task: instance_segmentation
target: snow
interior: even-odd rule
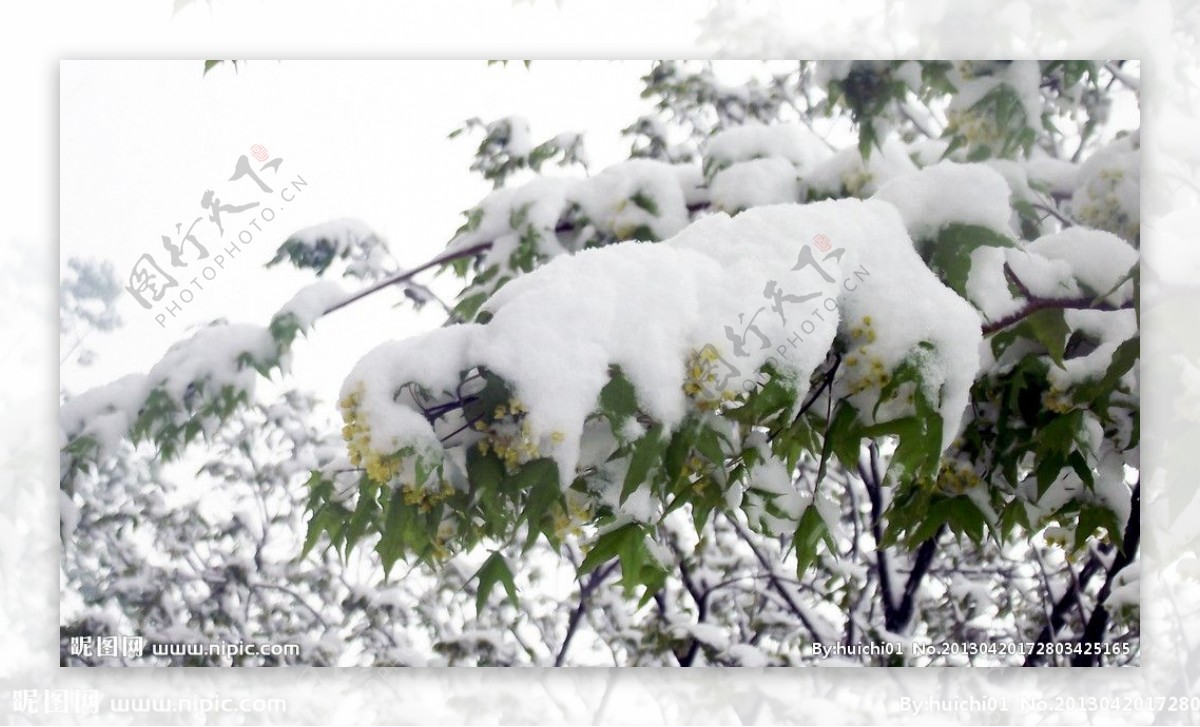
[[[1057,391],[1065,391],[1082,382],[1101,378],[1106,372],[1119,345],[1137,334],[1138,328],[1136,311],[1127,309],[1114,311],[1070,310],[1064,312],[1064,319],[1071,330],[1081,332],[1098,342],[1094,350],[1085,355],[1066,359],[1061,367],[1052,367],[1048,373],[1048,380]],[[1136,375],[1127,374],[1127,383],[1137,395]]]
[[[918,166],[923,168],[934,165],[941,161],[949,146],[949,142],[942,139],[921,138],[907,145],[908,154]]]
[[[1104,301],[1117,306],[1133,298],[1133,280],[1121,282],[1138,262],[1138,253],[1131,245],[1115,235],[1108,232],[1077,227],[1072,227],[1057,233],[1043,236],[1028,245],[1027,250],[1046,259],[1064,262],[1069,266],[1075,279],[1094,295],[1103,296]]]
[[[355,396],[357,418],[368,424],[368,440],[371,450],[389,455],[406,445],[415,446],[418,451],[440,449],[440,441],[420,409],[420,403],[408,384],[415,382],[432,395],[454,395],[459,383],[459,372],[472,367],[467,358],[467,349],[480,325],[463,324],[433,330],[402,341],[387,342],[375,348],[358,362],[343,383],[340,395],[343,401]]]
[[[769,661],[765,654],[758,648],[750,644],[735,644],[728,648],[729,655],[735,659],[740,666],[751,668],[764,667],[768,665]]]
[[[1040,129],[1043,100],[1040,92],[1041,74],[1038,61],[1015,61],[1009,62],[973,61],[958,63],[950,74],[951,82],[958,88],[958,93],[952,100],[949,107],[950,111],[969,109],[998,87],[1006,86],[1013,91],[1026,114],[1025,125]]]
[[[873,197],[892,203],[899,211],[909,233],[916,241],[934,239],[943,228],[951,224],[977,225],[1010,237],[1010,220],[1012,213],[1009,203],[1009,186],[1001,174],[985,164],[961,164],[950,161],[943,161],[912,174],[897,178],[880,187]]]
[[[1036,156],[1024,162],[1025,171],[1029,182],[1055,195],[1069,195],[1073,193],[1076,187],[1076,180],[1079,170],[1079,165],[1069,161],[1045,156]]]
[[[1095,494],[1101,505],[1113,513],[1116,517],[1121,531],[1117,533],[1110,533],[1110,539],[1117,540],[1123,538],[1131,512],[1131,487],[1126,483],[1123,464],[1117,452],[1105,452],[1098,463],[1094,486]],[[1092,451],[1101,451],[1101,445],[1095,445]]]
[[[710,185],[712,203],[716,209],[732,214],[754,206],[793,202],[797,201],[799,188],[796,170],[789,161],[776,157],[734,163],[716,174]]]
[[[356,366],[343,387],[343,397],[361,390],[358,412],[370,432],[371,446],[386,455],[405,443],[432,446],[436,435],[409,398],[392,399],[398,388],[413,380],[434,394],[452,392],[460,372],[482,365],[508,382],[526,413],[524,423],[538,452],[557,460],[562,482],[571,483],[579,461],[585,424],[615,364],[633,384],[642,411],[670,432],[697,403],[684,394],[688,359],[709,345],[745,372],[756,372],[770,357],[804,397],[812,371],[823,362],[837,332],[846,335],[866,317],[875,319],[869,354],[890,371],[926,341],[934,347],[921,362],[926,387],[946,421],[946,445],[956,433],[978,363],[979,315],[964,301],[941,284],[918,257],[894,207],[879,201],[838,200],[813,204],[757,207],[732,218],[720,213],[701,219],[673,238],[657,245],[623,243],[558,257],[501,288],[483,307],[493,315],[488,324],[454,326],[379,347]],[[816,302],[793,308],[791,328],[764,304],[764,286],[773,281],[787,293],[817,293]],[[819,259],[828,281],[815,268],[797,266],[797,251],[821,233],[838,249]],[[740,356],[724,333],[757,312],[757,324],[770,345],[762,346],[752,337]],[[871,412],[868,389],[858,391],[860,412]],[[881,408],[897,415],[902,404]]]
[[[201,328],[192,337],[174,344],[146,375],[132,374],[106,385],[94,388],[68,399],[60,408],[60,422],[67,439],[90,436],[96,439],[103,453],[108,452],[127,435],[147,399],[154,390],[163,391],[176,405],[174,424],[181,424],[195,405],[194,399],[198,383],[209,397],[227,386],[253,397],[257,375],[254,368],[239,361],[244,356],[263,363],[279,355],[275,341],[266,329],[254,325],[220,323]],[[209,418],[201,422],[207,432],[217,423]]]
[[[1136,132],[1115,140],[1089,157],[1079,168],[1076,188],[1070,203],[1070,210],[1079,221],[1088,226],[1112,232],[1130,242],[1136,242],[1140,234],[1140,134]]]
[[[817,165],[809,172],[801,175],[806,197],[810,199],[844,196],[871,196],[885,183],[896,177],[917,171],[917,167],[909,156],[907,149],[902,142],[895,138],[887,138],[879,148],[872,148],[866,164],[856,147],[844,149]]]
[[[377,277],[385,272],[390,262],[385,241],[367,223],[351,218],[341,218],[304,228],[289,236],[288,242],[298,242],[311,249],[331,248],[331,260],[343,259],[348,260],[345,275],[367,279]]]
[[[526,157],[534,147],[529,123],[527,119],[521,116],[510,116],[487,125],[490,132],[502,125],[507,127],[508,135],[505,141],[505,150],[514,157]]]
[[[480,217],[476,227],[455,237],[450,246],[450,250],[466,248],[484,241],[496,241],[489,257],[501,260],[506,256],[500,250],[515,245],[521,231],[513,226],[514,212],[522,209],[525,225],[541,233],[539,243],[551,244],[554,229],[567,206],[569,192],[583,182],[578,179],[547,176],[541,176],[521,186],[501,188],[486,196],[475,208]],[[545,256],[561,252],[561,248],[550,247],[538,250]],[[502,241],[509,238],[511,242],[506,245]]]
[[[159,362],[152,367],[147,376],[147,382],[152,388],[161,387],[175,400],[181,401],[195,382],[200,381],[213,384],[217,388],[228,385],[242,391],[253,392],[257,373],[252,367],[240,364],[238,359],[247,353],[255,361],[269,361],[277,352],[276,343],[267,330],[262,327],[248,324],[214,324],[200,329],[190,338],[173,345]]]
[[[60,408],[60,423],[65,436],[71,439],[82,436],[89,436],[96,440],[102,452],[111,452],[129,431],[148,390],[146,376],[142,374],[129,374],[106,385],[94,388],[67,399]]]
[[[990,321],[999,320],[1020,310],[1024,305],[1023,299],[1013,295],[1004,272],[1004,266],[1008,258],[1008,249],[989,246],[981,246],[972,252],[969,272],[965,288],[968,299],[983,313],[985,318]]]
[[[1007,262],[1017,280],[1035,297],[1048,299],[1061,298],[1078,298],[1081,294],[1070,264],[1066,261],[1048,259],[1024,249],[1011,249],[1006,251]]]
[[[582,178],[541,176],[523,185],[496,190],[483,199],[475,209],[478,219],[476,226],[457,235],[448,247],[451,251],[470,247],[482,242],[492,242],[492,248],[485,254],[484,267],[505,263],[525,232],[530,229],[538,233],[537,253],[544,257],[553,257],[565,251],[554,233],[560,221],[574,205],[580,208],[592,226],[601,232],[625,239],[645,228],[657,239],[664,239],[678,233],[689,221],[688,205],[708,201],[699,171],[694,165],[680,165],[649,159],[633,159],[608,167],[594,177]]]
[[[709,140],[705,149],[705,170],[718,170],[735,163],[769,158],[787,161],[802,175],[833,154],[827,145],[808,128],[797,123],[765,125],[755,122],[741,125],[714,134]]]
[[[688,224],[689,216],[681,182],[681,176],[673,164],[652,159],[632,159],[609,167],[585,183],[574,188],[573,200],[579,203],[590,220],[620,238],[627,238],[642,226],[647,227],[657,239],[665,239],[679,232]],[[646,209],[636,201],[640,198],[650,201],[654,209]]]
[[[310,246],[317,246],[320,242],[324,241],[330,244],[341,254],[377,236],[371,227],[359,220],[351,218],[341,218],[304,228],[292,234],[290,238]]]
[[[1140,608],[1141,597],[1140,569],[1141,561],[1140,559],[1129,564],[1119,572],[1113,579],[1113,584],[1111,592],[1105,602],[1106,607],[1113,611],[1117,611],[1125,607]]]
[[[301,328],[305,330],[310,329],[315,321],[331,306],[346,298],[346,293],[342,286],[332,280],[319,280],[303,288],[274,315],[275,320],[289,314],[295,316]]]
[[[724,651],[729,648],[729,636],[722,627],[707,623],[678,623],[673,628],[676,638],[690,636],[700,642],[714,648],[718,651]]]

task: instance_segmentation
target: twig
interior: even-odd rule
[[[491,248],[493,242],[487,241],[458,250],[449,251],[415,268],[397,274],[375,284],[333,305],[325,310],[321,315],[327,315],[391,285],[405,282],[422,272],[431,268],[453,261],[474,256]]]
[[[580,621],[586,610],[588,600],[591,594],[615,569],[618,564],[617,559],[595,571],[590,577],[586,583],[581,584],[579,602],[569,618],[567,633],[555,659],[554,666],[562,666]]]
[[[1027,301],[1026,305],[1020,310],[984,325],[982,331],[984,335],[990,335],[1017,323],[1040,310],[1053,309],[1111,311],[1132,309],[1134,303],[1130,301],[1116,306],[1098,301],[1090,296],[1081,296],[1070,298],[1044,298],[1033,295],[1029,290],[1016,276],[1010,266],[1005,264],[1005,276],[1018,288]]]
[[[745,542],[767,573],[769,581],[773,588],[777,591],[789,608],[798,618],[803,626],[809,631],[815,643],[824,645],[824,638],[805,612],[783,586],[770,563],[755,544],[749,533],[732,517],[725,518],[730,522],[741,539]]]
[[[1117,553],[1108,572],[1104,583],[1097,595],[1095,608],[1087,622],[1080,640],[1081,644],[1089,643],[1098,645],[1102,643],[1104,634],[1107,628],[1110,615],[1105,602],[1110,595],[1115,578],[1134,559],[1140,540],[1140,481],[1133,488],[1129,518],[1123,538],[1121,551]],[[1072,660],[1072,666],[1096,666],[1100,664],[1100,650],[1096,649],[1091,653],[1078,652]]]

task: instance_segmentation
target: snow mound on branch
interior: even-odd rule
[[[272,265],[282,260],[288,244],[298,245],[322,257],[329,263],[338,260],[346,260],[345,276],[367,279],[381,277],[387,273],[391,263],[386,241],[366,223],[354,218],[341,218],[303,228],[291,235],[272,261]]]
[[[67,400],[60,409],[60,424],[67,440],[89,435],[99,443],[101,453],[108,453],[129,431],[152,392],[161,390],[175,406],[170,415],[176,424],[180,424],[191,416],[201,389],[210,396],[226,387],[252,398],[258,374],[251,363],[270,361],[279,356],[278,346],[267,329],[255,325],[222,323],[204,327],[189,338],[174,344],[146,375],[132,374],[106,385],[94,388]],[[213,431],[219,423],[214,415],[201,421],[205,431]]]
[[[60,424],[65,437],[89,436],[96,440],[102,452],[111,452],[130,430],[149,389],[145,374],[129,374],[106,385],[97,387],[70,398],[62,406],[60,412]]]
[[[1040,237],[1027,246],[1028,251],[1049,260],[1060,261],[1069,265],[1075,279],[1096,295],[1105,296],[1104,301],[1118,305],[1130,299],[1133,293],[1133,280],[1124,280],[1138,260],[1138,253],[1130,244],[1110,232],[1073,227],[1060,232]]]
[[[781,124],[765,125],[755,122],[741,125],[714,134],[708,141],[705,151],[705,165],[725,166],[739,162],[769,158],[775,158],[787,161],[803,174],[832,155],[832,151],[813,132],[799,124]]]
[[[474,365],[468,363],[468,348],[481,325],[469,323],[437,329],[400,341],[385,342],[360,359],[344,382],[340,395],[343,400],[359,392],[358,410],[359,416],[369,423],[370,446],[375,452],[392,453],[407,445],[417,445],[419,450],[441,447],[436,434],[422,412],[422,402],[417,391],[406,385],[415,383],[429,392],[455,391],[460,379],[460,372]]]
[[[1138,240],[1140,233],[1140,133],[1136,132],[1115,140],[1089,157],[1079,168],[1076,180],[1077,185],[1070,203],[1070,208],[1075,217],[1087,226],[1112,232],[1132,243]]]
[[[945,226],[952,224],[979,225],[1011,238],[1009,223],[1012,213],[1009,203],[1010,190],[1004,175],[984,164],[961,164],[950,161],[944,161],[883,185],[873,197],[893,204],[899,211],[907,229],[914,240],[934,239]]]
[[[756,206],[794,202],[798,199],[799,185],[796,170],[789,162],[780,158],[764,158],[736,163],[718,172],[710,185],[712,203],[718,210],[733,213]]]
[[[496,190],[484,198],[475,208],[478,218],[473,228],[460,233],[449,246],[450,250],[467,248],[482,242],[492,242],[492,246],[485,257],[485,269],[489,264],[489,258],[497,262],[509,255],[519,240],[521,231],[513,226],[514,214],[522,214],[525,224],[539,233],[539,245],[553,245],[538,250],[547,257],[562,252],[562,247],[552,243],[556,240],[554,230],[566,208],[572,191],[584,181],[579,179],[543,176],[520,186]]]
[[[806,205],[779,205],[749,210],[735,218],[721,214],[705,217],[661,245],[621,244],[560,257],[504,286],[484,307],[492,317],[487,323],[452,326],[377,348],[356,366],[343,385],[343,397],[358,391],[359,413],[372,434],[372,446],[387,454],[406,444],[429,445],[436,434],[413,395],[412,382],[433,396],[455,396],[461,372],[483,366],[508,382],[527,413],[530,434],[543,452],[557,459],[564,483],[574,479],[584,425],[615,365],[634,386],[643,411],[671,431],[696,403],[684,394],[689,359],[706,346],[742,372],[745,380],[769,361],[805,395],[811,373],[824,361],[838,331],[865,318],[875,318],[871,347],[883,367],[897,367],[924,341],[935,347],[923,363],[923,378],[946,423],[946,444],[956,433],[978,363],[979,318],[969,305],[944,286],[918,257],[895,208],[887,203],[840,200]]]
[[[647,231],[656,239],[665,239],[679,232],[689,221],[688,205],[706,203],[707,197],[699,167],[647,159],[634,159],[616,164],[589,178],[540,177],[520,186],[498,189],[487,196],[473,209],[474,221],[451,241],[448,251],[461,250],[483,242],[492,243],[484,258],[484,268],[506,261],[523,237],[531,230],[537,234],[537,252],[544,257],[553,257],[566,251],[556,234],[559,224],[573,208],[578,207],[591,225],[602,232],[624,238]]]
[[[649,159],[632,159],[607,168],[598,175],[575,187],[572,197],[582,208],[590,220],[624,239],[642,227],[648,228],[658,240],[665,239],[679,232],[688,224],[689,216],[680,175],[673,164]]]
[[[377,241],[378,237],[373,229],[363,221],[352,218],[342,218],[321,223],[304,228],[292,234],[290,238],[314,247],[323,241],[333,246],[339,256],[368,241]]]
[[[320,280],[306,286],[297,292],[295,296],[278,311],[273,318],[279,318],[286,315],[294,315],[302,329],[309,329],[315,321],[330,307],[345,299],[347,294],[341,285],[331,280]]]
[[[802,176],[808,198],[838,197],[843,195],[867,197],[872,195],[885,183],[894,178],[916,172],[918,168],[909,156],[905,145],[896,138],[888,138],[879,148],[873,147],[865,163],[857,147],[841,150]]]
[[[754,372],[770,361],[781,374],[794,380],[801,398],[807,393],[809,376],[824,360],[843,322],[873,317],[878,335],[872,339],[875,356],[888,368],[899,365],[924,341],[934,347],[921,366],[924,380],[945,421],[946,445],[955,437],[979,361],[980,319],[974,309],[942,284],[917,255],[894,206],[880,201],[843,200],[754,208],[734,218],[718,213],[696,222],[675,237],[660,244],[624,243],[559,257],[502,287],[483,307],[492,317],[486,324],[455,326],[379,347],[356,366],[344,384],[343,395],[359,391],[359,413],[386,454],[394,444],[428,443],[435,432],[404,395],[394,398],[407,382],[414,382],[433,394],[455,394],[460,372],[483,366],[506,381],[527,412],[526,422],[542,453],[556,458],[564,484],[573,481],[585,424],[615,364],[633,385],[643,412],[672,430],[696,404],[684,394],[689,359],[707,346],[743,371]],[[771,306],[773,292],[793,298],[784,305]],[[752,322],[761,336],[743,336]],[[809,241],[824,235],[819,253]]]

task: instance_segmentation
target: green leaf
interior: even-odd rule
[[[965,534],[977,545],[982,543],[985,533],[987,522],[984,514],[969,497],[962,496],[950,499],[948,523],[953,532]]]
[[[954,223],[943,228],[932,242],[923,246],[928,252],[928,261],[930,266],[947,285],[961,295],[966,296],[966,284],[971,268],[971,256],[980,247],[992,247],[1009,248],[1014,247],[1014,242],[1007,237],[991,229],[977,225]]]
[[[526,493],[525,506],[523,518],[529,523],[526,547],[531,547],[540,531],[541,522],[556,504],[563,504],[563,498],[558,479],[558,469],[554,460],[547,458],[540,458],[524,464],[519,471],[510,478],[508,486]]]
[[[505,381],[490,371],[484,371],[482,375],[485,382],[484,388],[468,400],[463,407],[463,411],[468,421],[478,421],[491,422],[495,411],[499,406],[507,405],[512,396],[510,391]]]
[[[406,534],[408,529],[408,522],[412,517],[414,511],[403,502],[403,497],[394,492],[389,498],[384,526],[377,545],[376,550],[380,555],[386,579],[394,563],[404,557],[405,551]]]
[[[725,447],[722,443],[727,443],[726,438],[713,428],[706,425],[701,425],[695,445],[697,451],[716,465],[723,465],[727,456]]]
[[[1092,503],[1084,503],[1080,508],[1077,526],[1075,530],[1074,549],[1080,551],[1086,544],[1087,538],[1100,528],[1104,528],[1108,535],[1108,539],[1119,549],[1123,548],[1123,537],[1117,517],[1110,509],[1101,505]]]
[[[494,551],[471,579],[478,578],[479,583],[477,588],[476,599],[477,614],[481,614],[494,587],[497,583],[501,583],[511,603],[517,605],[517,594],[513,575],[503,555],[498,551]]]
[[[638,410],[638,406],[635,389],[618,367],[612,367],[610,371],[610,380],[601,390],[599,398],[601,412],[607,417],[614,431],[619,430],[628,418],[634,416]]]
[[[1089,404],[1102,415],[1106,414],[1112,394],[1116,391],[1122,377],[1131,370],[1140,358],[1140,336],[1135,336],[1121,343],[1114,352],[1110,363],[1103,376],[1098,379],[1081,383],[1074,389],[1073,398],[1079,404]]]
[[[630,199],[636,206],[644,210],[654,217],[659,215],[657,202],[651,197],[646,194],[642,191],[637,191]]]
[[[687,462],[698,435],[698,427],[693,423],[689,422],[678,429],[672,436],[664,452],[663,459],[663,470],[667,480],[668,487],[674,492],[675,487],[685,475]]]
[[[645,435],[634,444],[629,466],[623,484],[620,497],[622,503],[646,480],[654,464],[659,461],[667,443],[662,436],[662,424],[654,424]]]
[[[482,291],[468,296],[459,301],[455,306],[454,313],[463,320],[468,322],[473,320],[484,302],[488,299],[488,295]]]
[[[486,454],[482,453],[475,447],[470,447],[467,452],[466,461],[468,479],[472,492],[484,493],[497,491],[505,476],[505,471],[503,463],[495,454],[490,451]]]
[[[1033,313],[1026,318],[1022,325],[1026,326],[1032,337],[1042,344],[1046,349],[1052,361],[1059,367],[1063,369],[1063,358],[1067,341],[1071,331],[1065,320],[1063,309],[1043,309]]]
[[[641,530],[636,524],[630,523],[604,533],[599,536],[592,548],[588,551],[578,569],[578,576],[584,576],[618,555],[628,539],[635,539],[639,541],[644,537]]]
[[[797,578],[801,580],[811,564],[816,561],[818,545],[827,532],[827,527],[814,502],[807,507],[801,517],[793,537],[793,544],[797,559]]]
[[[828,459],[835,454],[844,467],[853,471],[857,467],[861,444],[862,433],[857,424],[857,411],[849,404],[843,401],[839,404],[825,435],[816,481],[818,485],[823,481],[827,469]]]

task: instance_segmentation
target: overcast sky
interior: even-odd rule
[[[128,293],[121,294],[119,309],[125,324],[113,334],[92,334],[84,344],[100,353],[95,364],[86,368],[67,362],[61,383],[74,393],[132,371],[144,371],[192,327],[219,318],[263,325],[312,275],[264,265],[289,233],[308,225],[344,217],[360,218],[384,236],[401,265],[416,265],[439,253],[463,219],[460,214],[490,192],[490,185],[468,170],[478,136],[448,140],[447,134],[472,115],[488,120],[515,113],[530,120],[535,142],[565,131],[584,131],[593,171],[624,157],[628,146],[618,131],[650,107],[637,96],[648,62],[537,62],[527,71],[521,63],[489,66],[480,61],[251,61],[235,69],[224,63],[205,76],[199,61],[63,62],[61,82],[61,260],[89,256],[113,261],[123,286],[140,255],[150,252],[170,272],[160,239],[205,214],[200,197],[212,188],[226,205],[261,199],[249,178],[229,183],[236,160],[258,143],[281,160],[278,179],[301,177],[309,184],[246,246],[163,328]],[[438,326],[444,319],[432,306],[421,314],[389,308],[400,296],[387,291],[320,321],[312,337],[296,346],[295,380],[330,402],[356,359],[381,341]],[[246,226],[230,213],[225,222],[227,239]],[[211,234],[213,227],[205,219],[195,229]],[[458,288],[448,279],[442,289],[452,295]],[[198,239],[217,253],[212,237]]]

